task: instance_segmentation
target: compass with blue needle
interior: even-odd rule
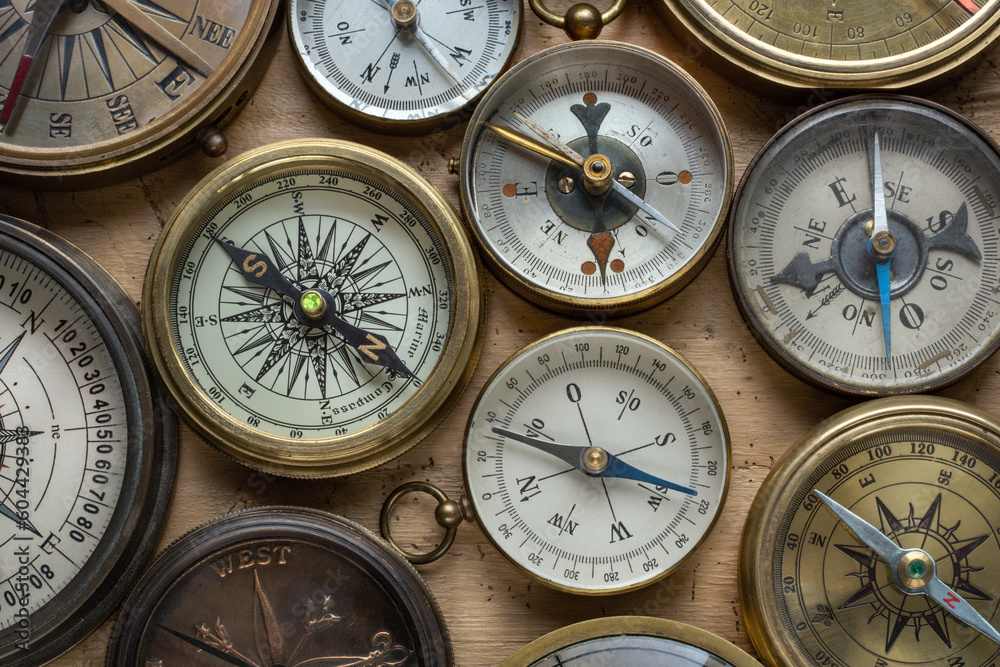
[[[628,330],[606,327],[579,327],[556,332],[526,347],[503,364],[487,382],[472,411],[467,429],[464,454],[465,497],[459,502],[449,501],[434,487],[423,483],[402,487],[388,498],[383,513],[383,534],[391,538],[393,504],[407,492],[424,491],[439,498],[438,520],[451,536],[462,518],[477,522],[496,549],[528,576],[556,589],[587,595],[613,594],[640,588],[674,572],[706,537],[720,514],[727,492],[730,449],[726,420],[709,386],[685,359],[658,341]],[[425,555],[417,555],[415,562],[427,562]],[[431,556],[443,554],[441,546]]]
[[[1000,150],[989,136],[967,119],[931,102],[898,96],[867,95],[834,102],[805,114],[781,130],[756,156],[739,186],[729,222],[729,274],[740,311],[756,340],[781,365],[801,379],[827,390],[861,398],[937,390],[968,375],[1000,346],[1000,292],[997,287],[1000,256],[995,221],[1000,212]]]
[[[46,663],[84,637],[118,605],[145,564],[157,540],[172,489],[176,443],[173,414],[159,394],[146,367],[138,327],[138,313],[129,297],[111,277],[79,250],[44,229],[0,215],[0,663],[20,667]]]

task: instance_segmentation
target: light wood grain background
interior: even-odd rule
[[[717,634],[752,652],[742,619],[736,585],[736,559],[741,530],[751,500],[776,459],[811,426],[851,403],[802,384],[779,368],[758,346],[739,317],[727,280],[724,248],[720,248],[701,275],[679,295],[651,311],[616,322],[665,341],[686,356],[705,376],[719,398],[732,434],[731,489],[723,514],[709,538],[678,572],[660,583],[631,594],[601,598],[576,597],[550,590],[522,576],[491,546],[476,526],[465,524],[453,549],[437,563],[420,568],[443,610],[453,641],[458,666],[494,665],[526,643],[565,624],[605,615],[646,614],[688,622]],[[430,480],[455,497],[461,493],[461,442],[465,420],[484,381],[500,363],[525,344],[576,322],[545,312],[517,298],[488,274],[487,341],[470,388],[443,425],[409,453],[379,468],[344,479],[309,482],[275,479],[262,487],[250,471],[213,450],[182,425],[177,481],[160,548],[203,521],[234,510],[270,504],[306,505],[339,514],[377,531],[379,509],[385,496],[398,485],[409,480]],[[0,211],[48,227],[96,257],[138,302],[148,256],[163,225],[186,192],[220,162],[192,153],[165,170],[126,183],[85,192],[55,194],[0,187]],[[299,76],[285,35],[257,94],[228,130],[230,157],[273,140],[315,136],[349,138],[385,150],[419,170],[458,206],[458,181],[446,173],[447,158],[458,156],[465,125],[424,137],[391,139],[349,125],[316,100]],[[631,0],[622,17],[601,35],[647,46],[680,64],[704,86],[719,107],[732,136],[738,178],[756,152],[783,122],[826,98],[821,92],[804,93],[780,105],[728,81],[704,65],[697,49],[675,38],[664,26],[651,0]],[[1000,136],[1000,78],[991,52],[975,70],[931,94],[933,99],[972,118],[994,136]],[[1000,414],[1000,357],[943,393]],[[516,60],[567,39],[562,32],[541,23],[525,5],[525,29]],[[106,624],[53,665],[102,665],[110,623]],[[437,530],[428,516],[408,508],[403,519],[412,522],[412,538],[431,545]],[[548,0],[554,10],[564,10],[571,2]]]

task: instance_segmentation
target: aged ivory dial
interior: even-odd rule
[[[1000,153],[992,140],[967,120],[932,103],[901,97],[857,97],[819,108],[786,127],[763,148],[747,171],[732,209],[730,233],[730,276],[740,309],[758,340],[775,360],[800,377],[826,389],[857,395],[879,395],[922,391],[942,387],[968,374],[994,351],[1000,341],[1000,261],[995,220],[999,206],[996,185],[1000,180]]]
[[[488,92],[474,114],[465,137],[460,166],[463,211],[488,264],[511,289],[541,306],[574,316],[597,310],[616,317],[649,307],[679,291],[704,267],[720,237],[734,179],[729,139],[716,107],[697,83],[669,61],[645,49],[614,42],[578,42],[548,49],[517,64]]]
[[[486,89],[511,60],[520,34],[522,10],[520,0],[484,0],[478,1],[414,0],[292,0],[289,4],[289,31],[304,77],[316,93],[336,111],[352,121],[378,131],[394,133],[426,132],[443,126],[448,116],[464,109]]]
[[[761,656],[770,664],[839,667],[874,664],[892,667],[990,666],[1000,657],[1000,588],[997,584],[1000,550],[996,521],[1000,508],[1000,426],[995,418],[970,405],[948,399],[921,396],[887,398],[858,405],[831,417],[802,437],[773,468],[751,506],[740,549],[740,595],[750,637]]]
[[[468,379],[481,343],[482,300],[476,263],[453,210],[436,190],[405,166],[382,153],[348,142],[316,140],[275,143],[241,156],[205,179],[178,209],[153,254],[146,284],[145,323],[157,363],[185,416],[220,449],[251,465],[293,475],[315,476],[351,473],[391,458],[415,443],[445,415]]]
[[[720,513],[728,487],[730,453],[727,425],[710,387],[682,357],[653,339],[625,330],[599,327],[584,327],[557,332],[523,349],[491,377],[472,411],[467,432],[463,465],[468,499],[483,530],[499,551],[533,578],[559,589],[586,594],[609,594],[635,589],[670,574],[704,540]]]
[[[0,215],[0,660],[6,665],[37,665],[48,661],[80,640],[116,607],[152,552],[172,489],[176,442],[173,414],[154,390],[144,364],[138,332],[138,315],[126,294],[99,266],[74,247],[44,230]]]

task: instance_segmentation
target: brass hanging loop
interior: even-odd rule
[[[596,39],[605,25],[609,24],[619,16],[625,7],[626,0],[615,0],[611,7],[602,13],[592,5],[585,3],[580,3],[573,6],[566,12],[565,16],[561,16],[551,11],[544,5],[542,0],[529,0],[529,4],[537,16],[550,25],[563,29],[572,40]]]

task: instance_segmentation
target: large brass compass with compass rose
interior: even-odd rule
[[[444,197],[405,165],[373,149],[329,139],[275,143],[244,155],[208,176],[180,205],[153,252],[145,285],[144,324],[154,361],[186,419],[216,447],[251,466],[294,476],[328,476],[366,469],[398,455],[417,442],[442,419],[468,381],[481,345],[482,298],[477,263],[455,213]]]
[[[721,233],[733,183],[732,155],[729,139],[718,110],[701,87],[676,65],[645,49],[616,42],[578,42],[548,49],[523,61],[509,71],[487,92],[472,118],[465,137],[460,163],[449,166],[460,175],[463,212],[489,266],[513,291],[546,308],[576,316],[596,311],[617,317],[650,307],[677,292],[695,277],[709,259]]]
[[[886,398],[847,409],[817,426],[796,443],[774,467],[751,507],[740,550],[740,593],[750,635],[761,656],[774,665],[990,665],[1000,656],[1000,589],[997,585],[1000,551],[996,518],[1000,513],[1000,422],[973,407],[947,398]]]
[[[176,667],[229,665],[239,667],[450,667],[453,658],[445,623],[430,591],[409,564],[363,527],[333,515],[303,508],[267,507],[227,515],[196,528],[169,546],[153,563],[128,598],[114,630],[107,658],[108,666]]]

